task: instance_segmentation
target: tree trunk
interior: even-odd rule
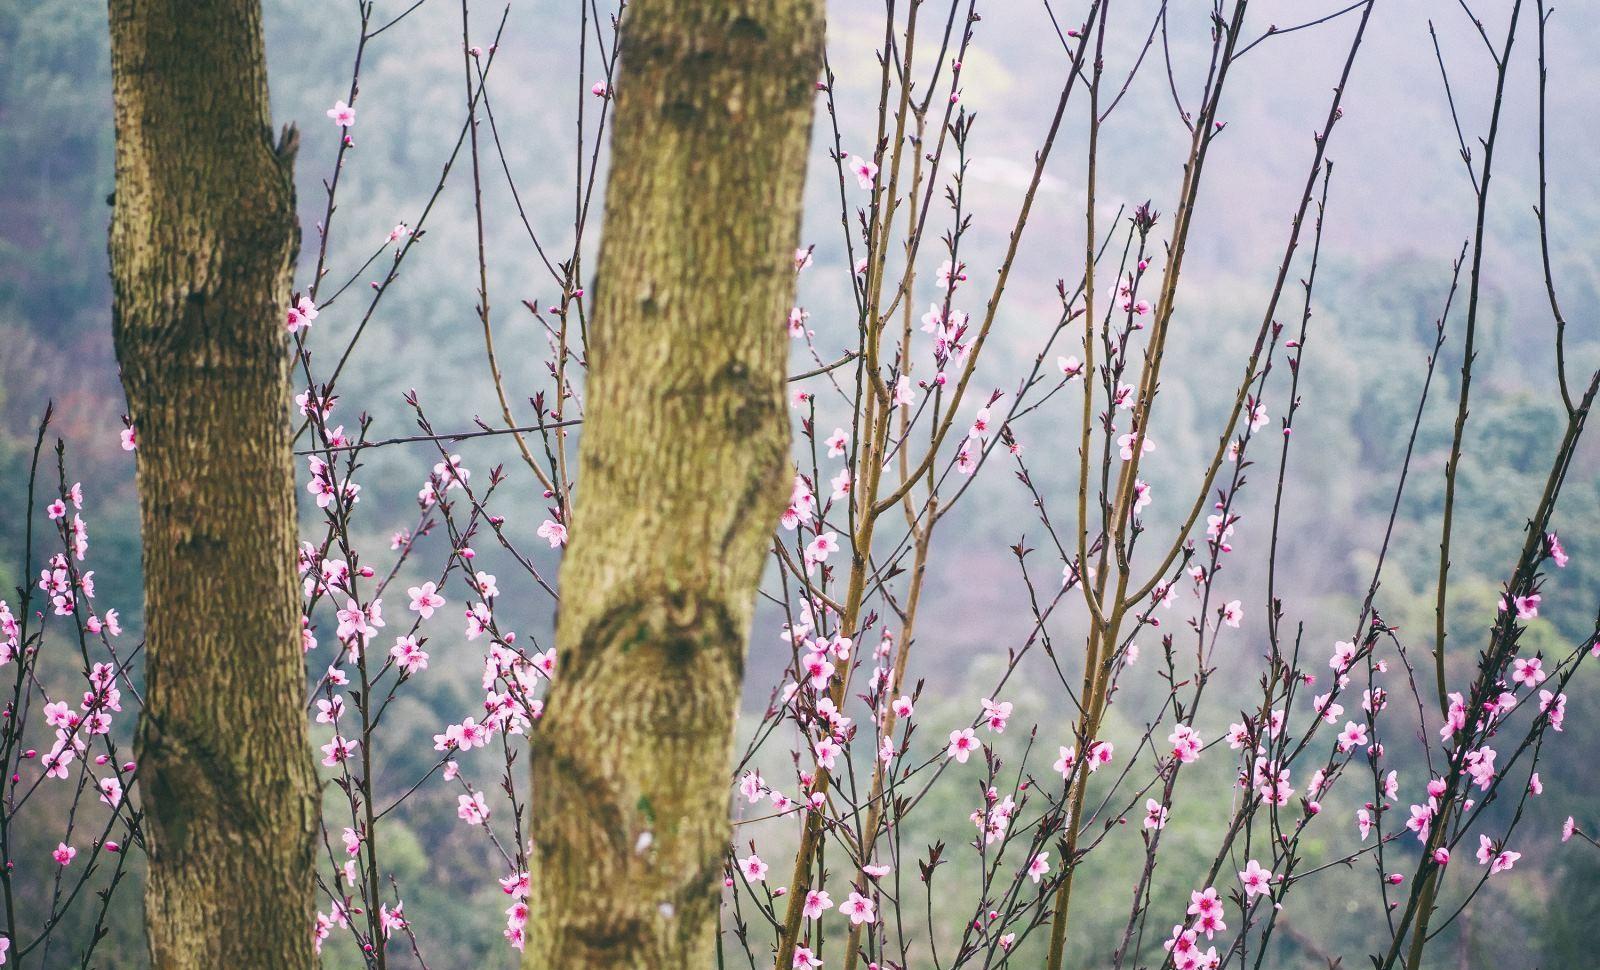
[[[147,694],[138,743],[149,865],[145,907],[152,965],[158,969],[312,968],[313,866],[316,779],[306,732],[295,554],[295,504],[285,312],[298,238],[292,177],[293,133],[273,147],[258,0],[110,0],[117,184],[110,238],[115,345],[138,438],[138,476],[144,564]]]
[[[784,383],[787,343],[783,322],[794,295],[793,263],[822,34],[820,0],[634,0],[624,16],[620,83],[593,323],[589,327],[587,396],[572,544],[563,565],[557,642],[562,665],[533,740],[532,899],[525,967],[540,970],[699,970],[713,966],[728,819],[730,757],[753,602],[770,538],[786,494],[789,435]]]

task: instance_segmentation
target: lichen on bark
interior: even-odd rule
[[[304,714],[305,677],[300,648],[288,352],[284,320],[298,238],[292,176],[293,130],[272,137],[258,0],[110,0],[116,177],[110,238],[114,340],[130,412],[138,431],[137,469],[145,588],[145,707],[136,744],[149,864],[145,908],[151,964],[158,970],[312,967],[315,777]]]
[[[817,0],[754,2],[635,0],[624,16],[611,167],[587,356],[589,371],[571,545],[563,565],[557,643],[562,666],[533,739],[532,899],[524,967],[542,970],[697,968],[713,966],[721,876],[729,840],[728,773],[747,637],[764,556],[787,491],[789,433],[784,391],[787,340],[783,325],[794,292],[794,255],[822,36],[822,6]]]

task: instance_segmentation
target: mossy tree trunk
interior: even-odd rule
[[[145,909],[152,965],[159,970],[312,967],[313,863],[316,782],[304,714],[305,678],[299,645],[289,367],[284,320],[298,238],[292,177],[293,133],[273,144],[258,0],[110,0],[117,178],[111,232],[115,346],[139,443],[137,463],[144,564],[147,694],[137,746],[149,859]]]
[[[728,801],[731,748],[753,604],[771,534],[786,496],[789,435],[784,383],[787,341],[783,325],[795,288],[793,263],[822,35],[820,0],[634,0],[625,13],[610,177],[588,353],[589,369],[572,542],[563,565],[557,640],[562,665],[533,741],[532,899],[525,967],[540,970],[712,968],[724,856],[729,842]]]

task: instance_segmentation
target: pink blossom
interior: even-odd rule
[[[805,548],[805,559],[808,564],[820,563],[825,562],[831,553],[838,551],[837,533],[830,531],[816,535]]]
[[[288,308],[286,315],[286,328],[292,335],[308,329],[319,314],[314,302],[304,296]]]
[[[429,619],[438,608],[444,606],[445,598],[436,592],[436,584],[430,581],[424,583],[419,587],[410,587],[407,592],[411,599],[409,610],[419,613],[423,619]]]
[[[1530,688],[1535,687],[1546,679],[1546,675],[1542,670],[1542,661],[1539,657],[1527,658],[1519,657],[1513,660],[1513,670],[1512,679],[1514,683],[1523,684]]]
[[[1512,869],[1516,861],[1521,859],[1522,853],[1506,850],[1498,853],[1490,864],[1490,875]]]
[[[1536,618],[1539,612],[1539,608],[1542,598],[1541,594],[1534,593],[1530,594],[1515,596],[1512,601],[1518,620],[1526,621]],[[1502,600],[1502,609],[1506,608]]]
[[[1432,819],[1436,809],[1430,797],[1428,804],[1416,805],[1411,805],[1409,810],[1410,816],[1406,823],[1406,828],[1416,833],[1419,842],[1426,842],[1431,828]]]
[[[1555,532],[1551,532],[1546,535],[1546,543],[1549,554],[1559,568],[1566,568],[1569,558]]]
[[[753,883],[764,882],[769,866],[753,852],[750,856],[738,860],[738,866],[746,881]]]
[[[950,732],[947,756],[953,758],[959,763],[966,763],[971,753],[979,747],[973,730],[969,728]]]
[[[833,908],[834,904],[826,890],[809,890],[806,895],[803,908],[803,912],[806,918],[816,920],[827,910]]]
[[[547,540],[550,548],[554,549],[566,545],[568,538],[568,532],[564,525],[552,519],[545,519],[537,529],[537,535]]]
[[[1131,461],[1134,456],[1134,449],[1137,444],[1142,454],[1147,454],[1155,450],[1155,443],[1147,436],[1134,432],[1120,435],[1117,441],[1120,456],[1123,461]]]
[[[839,911],[843,914],[848,916],[853,925],[876,923],[875,904],[871,899],[856,892],[852,891],[846,901],[839,905]]]
[[[354,756],[360,745],[359,739],[346,739],[336,734],[329,743],[321,746],[324,756],[322,764],[326,766],[333,767]]]
[[[1169,742],[1173,745],[1173,754],[1181,763],[1192,763],[1197,759],[1203,747],[1203,742],[1200,736],[1191,725],[1181,724],[1176,726],[1168,738]]]
[[[463,794],[458,796],[458,817],[470,825],[484,825],[490,814],[490,810],[482,792],[474,792],[469,795]]]
[[[1247,900],[1259,894],[1265,896],[1270,895],[1271,889],[1272,871],[1262,868],[1257,860],[1250,858],[1245,869],[1239,872],[1240,879],[1244,889]]]
[[[398,666],[409,676],[428,668],[429,654],[422,650],[415,638],[408,636],[397,638],[395,644],[391,649],[390,655]]]
[[[873,163],[858,156],[852,155],[849,160],[849,169],[857,178],[860,188],[868,190],[873,189],[878,171],[878,166]]]
[[[327,116],[338,126],[347,129],[355,124],[355,109],[341,100],[336,101],[335,105],[326,112]]]
[[[1541,712],[1546,714],[1551,729],[1557,732],[1562,732],[1566,705],[1566,693],[1556,694],[1542,688],[1539,693],[1539,708]]]
[[[1337,742],[1339,751],[1346,753],[1357,747],[1364,747],[1368,742],[1365,724],[1347,721],[1344,728],[1338,735]]]
[[[1212,939],[1215,933],[1226,931],[1226,925],[1223,921],[1223,905],[1214,887],[1209,887],[1203,891],[1195,891],[1191,893],[1191,903],[1186,913],[1197,917],[1195,928],[1206,933],[1208,939]]]

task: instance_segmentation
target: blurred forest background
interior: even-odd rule
[[[1453,261],[1472,228],[1472,201],[1427,29],[1436,20],[1468,142],[1486,126],[1493,75],[1484,47],[1454,0],[1379,0],[1330,153],[1335,165],[1289,478],[1279,589],[1314,658],[1350,635],[1383,528]],[[111,349],[105,228],[113,173],[105,9],[80,0],[0,4],[0,496],[0,588],[20,584],[23,462],[47,400],[68,450],[69,479],[85,482],[100,596],[138,637],[139,573],[132,458],[117,446],[123,402]],[[1351,24],[1342,20],[1261,44],[1231,78],[1179,301],[1156,451],[1145,466],[1155,489],[1154,527],[1188,503],[1262,309]],[[1451,645],[1464,670],[1480,644],[1546,472],[1561,419],[1536,234],[1535,85],[1531,4],[1511,75],[1507,123],[1492,192],[1480,352],[1458,502]],[[414,387],[437,429],[463,429],[496,413],[475,308],[470,181],[452,177],[423,242],[341,378],[341,419],[370,412],[376,438],[413,433],[401,394]],[[429,3],[368,52],[331,258],[338,281],[359,266],[396,222],[415,222],[464,118],[458,5]],[[1541,772],[1548,787],[1518,839],[1527,859],[1445,934],[1433,966],[1590,967],[1600,852],[1556,840],[1562,818],[1600,826],[1600,775],[1593,771],[1596,672],[1574,681],[1564,742],[1545,747]],[[931,737],[971,717],[1030,618],[1011,543],[1048,544],[1006,462],[991,463],[936,542],[910,675],[932,687],[918,713]],[[976,216],[968,261],[975,280],[990,278],[1053,100],[1064,56],[1038,2],[990,4],[965,67],[963,103],[977,114],[967,201]],[[576,108],[598,76],[577,74],[577,4],[514,0],[489,89],[516,186],[542,239],[571,246]],[[1600,252],[1598,10],[1575,2],[1551,20],[1550,159],[1552,258],[1570,320],[1569,358],[1575,375],[1600,364]],[[433,967],[513,966],[499,932],[504,903],[482,834],[455,819],[453,792],[440,786],[387,821],[397,879]],[[277,0],[265,4],[274,116],[302,127],[298,172],[307,274],[338,134],[323,112],[346,93],[358,24],[353,1]],[[1054,281],[1082,271],[1081,123],[1056,152],[979,379],[1010,393],[1059,314]],[[1424,658],[1431,630],[1442,475],[1460,363],[1459,330],[1451,329],[1378,607]],[[1142,72],[1103,136],[1100,193],[1107,219],[1144,200],[1170,211],[1186,137],[1159,69]],[[498,177],[485,184],[496,339],[514,401],[541,388],[545,336],[520,302],[555,298]],[[1573,469],[1557,524],[1573,565],[1553,578],[1526,643],[1560,654],[1591,627],[1600,583],[1600,450],[1590,443]],[[475,711],[481,652],[442,634],[387,733],[387,784],[402,790],[432,762],[431,734]],[[799,294],[826,360],[853,343],[854,324],[832,166],[818,128],[802,239],[817,249]],[[1381,916],[1368,893],[1343,895],[1332,882],[1288,914],[1278,967],[1324,966],[1320,952],[1360,966]],[[829,42],[847,151],[869,154],[882,12],[843,0],[830,5]],[[415,495],[437,455],[426,445],[377,450],[366,460],[359,524],[373,559],[414,519]],[[1247,670],[1262,651],[1268,470],[1260,468],[1222,585],[1246,604],[1245,632],[1226,646]],[[1188,891],[1221,822],[1182,793],[1227,787],[1228,757],[1214,755],[1184,778],[1157,889]],[[1074,412],[1059,398],[1016,425],[1036,481],[1064,512],[1076,473]],[[1125,915],[1138,853],[1096,855],[1093,896],[1073,965],[1092,966]],[[503,438],[458,447],[473,470],[504,462],[513,477],[497,508],[542,567],[555,564],[534,534],[545,504]],[[1034,722],[1045,752],[1067,735],[1069,715],[1035,677],[1012,680],[1014,755]],[[788,657],[775,613],[761,612],[753,634],[745,704],[759,714]],[[1173,2],[1174,69],[1191,102],[1205,59],[1208,3]],[[552,628],[549,601],[490,549],[483,556],[502,575],[500,611],[542,642]],[[1131,742],[1162,690],[1153,663],[1129,679],[1109,736]],[[1127,72],[1156,4],[1139,0],[1116,6],[1107,74]],[[105,965],[141,966],[137,894],[121,893]],[[1251,11],[1249,35],[1331,11],[1343,4],[1280,0]],[[945,785],[947,830],[908,834],[907,845],[970,839],[965,793]],[[1356,842],[1346,793],[1308,864],[1351,851]],[[348,305],[319,317],[311,346],[336,356],[357,319]],[[1217,697],[1200,721],[1210,739],[1237,716]],[[1511,4],[1481,0],[1476,10],[1497,39]],[[474,43],[488,44],[500,7],[475,9]],[[326,955],[331,967],[359,965],[344,941]],[[409,4],[379,0],[380,22]],[[822,407],[820,432],[843,422]],[[1286,404],[1268,394],[1274,428]],[[1298,316],[1294,290],[1279,318]]]

